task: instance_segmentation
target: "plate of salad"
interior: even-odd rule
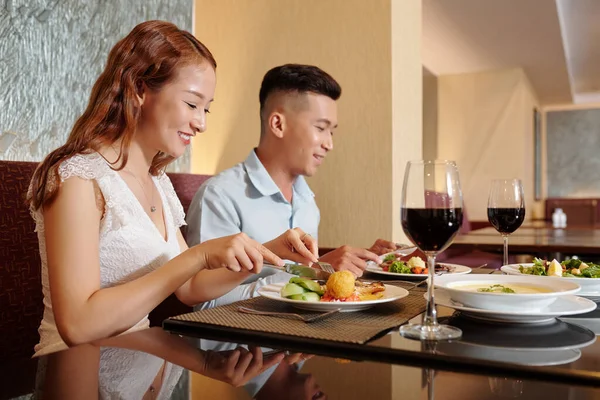
[[[511,275],[520,275],[543,276],[553,279],[559,279],[573,282],[581,285],[581,291],[577,294],[580,296],[597,298],[600,297],[600,264],[598,264],[578,259],[572,259],[560,262],[554,259],[550,261],[538,258],[534,258],[532,263],[506,265],[501,267],[502,272]]]
[[[393,253],[382,256],[382,263],[379,265],[371,261],[367,263],[367,271],[383,275],[399,276],[407,278],[420,278],[425,279],[429,272],[425,261],[420,256],[405,256]],[[435,268],[436,274],[457,274],[455,275],[467,274],[471,272],[471,268],[462,265],[443,263],[436,263]]]
[[[331,275],[324,285],[304,277],[292,277],[288,283],[277,283],[264,286],[258,290],[258,294],[264,297],[281,302],[285,302],[296,308],[324,312],[338,309],[342,312],[349,312],[363,310],[379,304],[394,301],[408,296],[409,292],[405,289],[391,285],[386,285],[381,282],[364,283],[356,280],[353,274],[348,271],[337,271]]]

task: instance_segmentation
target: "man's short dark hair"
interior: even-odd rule
[[[337,101],[341,94],[341,88],[337,81],[327,73],[316,66],[296,64],[286,64],[271,69],[264,75],[259,94],[260,108],[261,112],[269,95],[276,92],[286,92],[302,94],[305,93],[312,93],[326,96]]]

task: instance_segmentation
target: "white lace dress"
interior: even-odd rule
[[[138,278],[161,266],[181,252],[177,238],[177,229],[185,223],[184,211],[169,179],[166,174],[153,178],[162,202],[167,234],[166,241],[125,182],[98,153],[83,155],[77,155],[63,162],[59,167],[58,172],[62,182],[74,176],[96,181],[105,200],[105,208],[100,227],[99,257],[100,263],[100,287],[104,288],[118,285]],[[131,394],[144,392],[162,365],[162,361],[153,356],[137,352],[117,351],[103,351],[101,357],[102,382],[114,387],[104,387],[106,393],[119,392],[118,388],[128,376],[126,370],[131,370],[126,366],[146,364],[147,378],[135,380],[140,386],[134,390],[130,386]],[[40,341],[35,347],[35,357],[68,348],[57,331],[53,312],[48,277],[43,215],[38,211],[32,211],[40,248],[44,310],[43,319],[39,327]],[[181,373],[181,368],[169,368],[161,394],[166,394],[165,390],[170,386],[174,386]],[[127,332],[149,327],[148,315],[146,316]],[[122,359],[124,354],[129,354],[129,358]],[[129,381],[128,387],[134,382]]]

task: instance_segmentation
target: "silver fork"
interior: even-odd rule
[[[322,270],[330,274],[336,272],[332,266],[331,264],[323,262],[317,262],[317,263]]]
[[[272,316],[277,317],[297,319],[302,321],[308,323],[314,322],[330,316],[340,311],[342,309],[338,308],[312,317],[308,317],[298,314],[294,313],[280,312],[275,312],[263,311],[241,306],[239,306],[237,311],[244,313],[258,315]]]

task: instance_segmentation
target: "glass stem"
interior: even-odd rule
[[[431,369],[427,369],[427,373],[428,391],[428,400],[435,400],[434,391],[435,370]]]
[[[508,259],[508,235],[502,235],[503,237],[503,265],[507,265],[509,264]]]
[[[437,326],[437,312],[435,307],[433,279],[435,274],[435,254],[427,254],[428,269],[427,286],[427,301],[426,308],[425,312],[423,316],[423,326]]]

